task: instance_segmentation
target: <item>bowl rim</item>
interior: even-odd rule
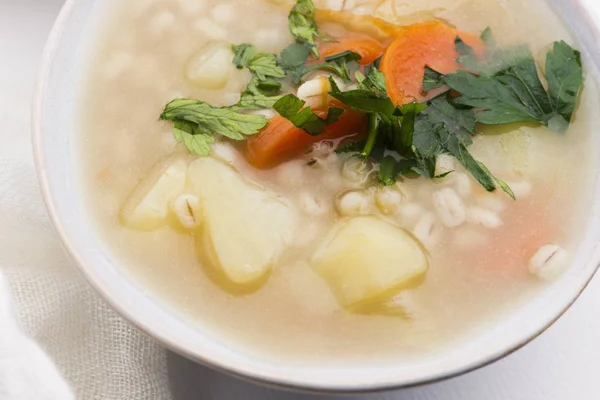
[[[460,376],[491,364],[511,354],[536,339],[562,317],[577,300],[600,269],[600,245],[586,263],[593,263],[595,266],[566,303],[561,307],[560,311],[531,334],[495,353],[480,359],[472,359],[461,367],[451,370],[438,372],[428,377],[403,383],[390,383],[378,382],[360,387],[350,385],[322,386],[317,384],[303,383],[266,376],[248,368],[242,368],[222,362],[216,356],[196,353],[170,337],[163,331],[158,330],[151,320],[143,320],[117,301],[110,292],[100,283],[93,267],[86,265],[78,249],[74,246],[56,209],[56,201],[52,195],[50,188],[51,184],[45,169],[45,160],[42,139],[44,129],[42,125],[44,102],[47,92],[47,87],[54,57],[59,47],[64,28],[78,0],[66,0],[49,34],[42,56],[32,106],[32,140],[35,168],[46,208],[64,249],[84,278],[110,307],[134,326],[173,352],[218,371],[252,383],[259,383],[267,386],[307,393],[326,394],[352,394],[371,393],[422,386]],[[600,19],[594,19],[587,9],[591,5],[585,5],[587,0],[574,0],[569,3],[578,9],[580,15],[600,34]]]

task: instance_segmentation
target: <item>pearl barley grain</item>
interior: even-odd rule
[[[563,271],[567,264],[568,260],[568,253],[561,247],[555,244],[549,244],[541,247],[532,257],[529,262],[529,271],[534,275],[543,280],[551,280],[557,277]]]
[[[194,229],[199,225],[200,221],[199,219],[200,215],[200,202],[197,196],[190,194],[185,194],[178,197],[173,203],[173,210],[181,226],[186,229]]]
[[[426,211],[420,204],[416,203],[404,203],[401,208],[399,215],[402,221],[402,222],[410,224],[414,222],[422,215],[426,213]]]
[[[393,186],[378,187],[375,193],[375,203],[380,212],[385,215],[393,215],[397,213],[404,199],[404,195],[396,185],[391,185]]]
[[[449,188],[445,188],[435,192],[432,197],[433,206],[437,214],[444,225],[451,228],[462,225],[466,220],[467,216],[465,207],[461,199],[453,189]]]
[[[190,15],[197,14],[204,9],[205,5],[205,0],[178,0],[179,6],[181,10],[185,13]]]
[[[285,35],[281,35],[277,30],[273,29],[266,28],[257,30],[254,43],[258,46],[265,51],[277,52],[285,45],[284,41],[288,39]]]
[[[158,34],[162,34],[168,29],[174,26],[176,21],[175,17],[171,12],[165,11],[161,11],[155,15],[152,19],[150,23],[150,27],[153,33]]]
[[[480,207],[472,207],[467,210],[467,220],[472,223],[482,226],[489,229],[495,229],[501,227],[503,223],[499,216],[494,212],[490,210]]]
[[[300,193],[299,199],[300,207],[303,212],[311,216],[321,216],[327,213],[328,210],[326,206],[319,201],[315,196],[307,192]]]
[[[108,79],[115,79],[122,75],[122,74],[133,65],[134,58],[131,54],[123,52],[115,52],[109,56],[108,60],[104,66],[103,71],[103,75]]]
[[[438,233],[436,216],[432,212],[423,214],[416,224],[412,232],[425,246],[429,248],[433,246],[437,243],[439,237]]]
[[[368,194],[362,190],[349,190],[338,195],[336,201],[336,211],[342,216],[346,216],[363,215],[368,213],[370,208],[370,199]]]
[[[235,14],[235,10],[232,4],[223,3],[217,5],[212,9],[211,14],[216,23],[225,24],[231,22],[234,18]]]
[[[444,182],[450,182],[454,180],[456,174],[452,172],[455,170],[455,157],[445,154],[437,156],[436,163],[435,176],[439,176],[446,175],[442,178],[440,180]]]
[[[185,72],[187,80],[204,89],[210,89],[215,90],[225,87],[233,71],[231,60],[233,56],[230,45],[224,42],[209,42],[193,56],[189,60],[186,66]],[[233,103],[236,99],[224,99]]]
[[[198,20],[195,25],[195,29],[202,33],[209,39],[222,40],[226,39],[228,35],[228,31],[216,24],[211,20],[207,18],[203,18]]]
[[[454,187],[456,191],[461,197],[465,198],[471,195],[472,191],[472,185],[471,180],[469,176],[463,173],[455,173],[454,183]]]

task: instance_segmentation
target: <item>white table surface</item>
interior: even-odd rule
[[[541,337],[514,354],[492,365],[458,378],[422,387],[383,394],[357,397],[361,399],[399,400],[600,400],[600,275],[592,283],[572,309]],[[0,128],[22,132],[24,159],[31,159],[30,148],[30,103],[41,53],[47,35],[64,0],[0,0]],[[249,400],[258,399],[305,400],[325,398],[277,391],[256,386],[217,373],[170,353],[169,358],[169,368],[175,400],[208,399],[240,399]]]

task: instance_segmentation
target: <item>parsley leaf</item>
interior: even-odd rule
[[[201,156],[206,156],[211,153],[212,145],[215,141],[213,134],[209,132],[203,131],[195,124],[182,120],[175,120],[173,123],[173,133],[176,141],[180,143],[183,142],[190,152],[194,153]]]
[[[563,117],[567,124],[571,122],[572,117],[583,82],[582,68],[580,52],[573,49],[563,41],[554,43],[552,51],[548,53],[546,61],[546,76],[548,83],[550,101],[552,109],[559,115]]]
[[[506,192],[514,198],[514,194],[507,184],[494,177],[485,165],[475,159],[468,150],[468,146],[473,143],[471,136],[475,131],[475,120],[473,110],[456,108],[444,97],[438,97],[429,102],[427,108],[418,116],[414,126],[414,132],[413,149],[418,163],[415,170],[420,173],[431,178],[435,178],[436,156],[443,153],[448,153],[455,157],[466,170],[488,191],[495,191],[499,185]]]
[[[408,151],[412,151],[412,149],[414,139],[415,123],[417,115],[425,110],[428,106],[414,102],[412,102],[404,105],[397,110],[402,114],[402,119],[399,134],[395,135],[393,139],[395,148],[400,154],[405,155],[409,154]]]
[[[334,151],[338,154],[349,153],[356,153],[361,151],[361,150],[364,146],[364,142],[350,141],[335,149],[337,150]]]
[[[537,72],[537,68],[532,55],[529,51],[528,54],[513,65],[509,66],[507,70],[500,73],[497,79],[516,93],[523,105],[529,109],[531,114],[536,116],[539,121],[544,123],[546,118],[546,114],[551,112],[551,108],[549,98]]]
[[[496,188],[495,178],[491,174],[488,169],[483,166],[483,164],[473,158],[466,147],[458,138],[458,137],[443,127],[441,127],[435,131],[443,148],[460,162],[466,170],[470,172],[487,191],[494,191]]]
[[[168,103],[160,117],[161,120],[186,121],[197,125],[195,129],[185,131],[191,134],[216,134],[224,136],[234,140],[243,140],[246,136],[256,134],[267,124],[268,120],[263,115],[246,114],[240,113],[231,107],[214,107],[202,101],[187,99],[177,99]]]
[[[536,122],[558,132],[563,132],[567,129],[572,117],[583,82],[580,54],[563,41],[554,43],[553,50],[548,53],[546,61],[546,79],[548,83],[548,90],[544,87],[531,52],[526,46],[515,46],[506,50],[498,48],[488,27],[481,35],[488,45],[486,60],[481,61],[476,58],[472,49],[457,37],[455,44],[460,57],[456,60],[475,74],[463,71],[443,76],[443,81],[462,95],[455,101],[460,104],[481,109],[477,114],[477,121],[486,124],[502,124],[514,122]]]
[[[316,23],[314,17],[316,10],[312,0],[297,0],[296,4],[292,8],[288,18],[290,30],[298,43],[306,44],[312,53],[317,58],[319,58],[319,52],[316,45],[316,39],[321,37]]]
[[[233,64],[239,69],[248,68],[254,75],[241,95],[240,102],[231,108],[239,110],[251,110],[271,108],[275,102],[282,97],[277,95],[281,92],[282,84],[278,79],[285,77],[285,70],[278,65],[275,55],[264,53],[259,53],[255,46],[249,44],[233,45],[232,48],[234,52]]]
[[[521,101],[515,92],[494,77],[481,76],[477,76],[465,71],[459,71],[455,73],[445,75],[444,80],[450,88],[460,93],[460,97],[456,99],[456,103],[482,109],[476,116],[477,121],[486,124],[506,124],[516,122],[538,122],[537,115],[528,109]]]
[[[471,71],[476,71],[478,68],[480,63],[472,47],[465,43],[458,35],[455,39],[455,47],[459,55],[456,61]]]
[[[288,71],[293,71],[300,68],[304,67],[307,61],[311,51],[308,47],[303,44],[299,43],[293,43],[282,50],[280,57],[280,62],[284,69]]]
[[[284,56],[282,52],[282,62],[286,68],[290,73],[292,77],[292,81],[296,86],[302,83],[306,76],[316,71],[326,71],[339,77],[347,82],[351,82],[353,73],[358,70],[360,66],[357,61],[361,59],[360,55],[352,51],[346,51],[324,58],[325,62],[306,66],[305,64],[299,65],[295,64],[304,53],[300,54],[299,51],[292,48],[289,52],[295,52]],[[285,51],[291,47],[291,46],[283,50]]]
[[[439,124],[443,124],[448,131],[454,135],[466,146],[472,145],[472,140],[471,136],[475,133],[475,114],[473,109],[468,108],[464,109],[456,108],[450,103],[446,97],[438,97],[433,99],[429,102],[427,107],[423,112],[427,117],[429,122],[434,125]]]
[[[382,160],[380,164],[377,176],[378,181],[383,185],[388,186],[395,184],[397,176],[401,174],[410,173],[412,169],[415,165],[415,161],[408,159],[402,159],[398,160],[394,157],[390,155],[386,155]]]
[[[242,94],[239,102],[232,108],[243,110],[255,110],[272,108],[273,106],[282,96],[271,94],[275,92],[278,93],[281,87],[280,83],[273,81],[274,83],[270,81],[259,81],[257,77],[253,77]],[[272,85],[272,87],[265,87],[265,85]]]
[[[242,44],[240,45],[233,45],[234,56],[233,63],[238,69],[247,68],[257,76],[260,80],[264,80],[268,77],[279,78],[285,77],[285,71],[277,63],[276,55],[258,52],[255,46],[248,44]]]
[[[440,89],[446,87],[446,83],[444,81],[444,75],[438,72],[427,66],[425,66],[425,70],[424,75],[422,91],[424,92],[428,92],[435,89]]]
[[[379,94],[383,96],[387,96],[387,85],[385,75],[372,65],[365,68],[366,76],[359,71],[355,71],[355,77],[359,85],[360,89],[368,90]]]
[[[435,162],[435,156],[443,152],[439,142],[435,127],[428,119],[425,113],[424,113],[415,120],[414,127],[412,149],[415,153],[420,155],[423,158],[432,158]]]
[[[247,68],[249,65],[253,57],[256,55],[257,51],[254,45],[248,44],[241,44],[239,45],[232,45],[232,50],[234,53],[233,63],[238,69]]]
[[[282,116],[290,121],[297,127],[303,130],[313,136],[319,135],[325,131],[325,127],[338,121],[339,116],[344,112],[342,108],[330,107],[326,119],[321,118],[308,107],[303,108],[306,102],[291,94],[284,96],[274,104],[273,108]]]
[[[396,108],[389,97],[381,95],[370,90],[364,89],[359,89],[343,92],[339,88],[334,79],[330,77],[329,79],[332,90],[329,94],[349,107],[361,112],[370,113],[381,113],[387,115],[393,115]]]

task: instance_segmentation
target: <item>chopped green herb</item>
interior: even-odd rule
[[[280,62],[284,69],[288,71],[294,71],[300,68],[303,68],[307,61],[310,54],[310,49],[303,44],[299,43],[293,43],[285,48],[281,53],[280,58]]]
[[[277,78],[281,78],[285,77],[285,71],[277,63],[276,55],[265,53],[261,53],[252,45],[246,44],[232,46],[234,53],[233,63],[238,69],[247,68],[257,76],[260,80],[264,80],[270,77]]]
[[[160,117],[161,120],[170,120],[174,122],[173,128],[175,137],[178,141],[183,142],[190,151],[200,155],[206,155],[210,153],[210,148],[216,134],[235,140],[242,140],[247,136],[257,134],[268,122],[265,116],[240,113],[230,107],[214,107],[202,101],[183,99],[177,99],[168,103]]]
[[[422,92],[428,92],[435,89],[440,89],[448,86],[444,81],[444,76],[440,73],[427,66],[425,68]]]
[[[283,85],[278,79],[285,77],[285,72],[283,68],[278,65],[275,55],[264,53],[259,53],[255,46],[249,44],[233,45],[232,48],[234,52],[233,64],[239,69],[248,68],[253,74],[251,80],[241,95],[240,101],[233,108],[239,110],[251,110],[272,108],[273,104],[281,98],[279,94]]]
[[[363,89],[359,89],[343,92],[339,88],[334,79],[330,77],[329,80],[332,88],[330,95],[355,110],[367,113],[380,113],[392,116],[396,108],[387,95],[383,96],[371,90]]]
[[[583,83],[583,76],[581,58],[580,52],[576,51],[563,41],[554,43],[552,51],[548,53],[546,61],[546,76],[548,83],[550,102],[552,110],[562,117],[569,124],[571,121]]]
[[[465,71],[459,71],[456,73],[445,75],[445,82],[453,89],[459,92],[462,95],[455,101],[460,104],[482,109],[477,114],[477,121],[486,124],[504,124],[516,122],[538,122],[537,116],[523,104],[515,92],[494,77],[476,76]]]
[[[446,177],[455,172],[456,171],[452,170],[441,174],[434,176],[434,179],[442,179]]]
[[[249,65],[252,59],[257,53],[255,46],[250,44],[242,44],[238,45],[232,45],[232,50],[234,53],[233,63],[238,69],[247,68]]]
[[[381,161],[377,177],[379,182],[384,186],[389,186],[395,184],[398,175],[414,174],[414,169],[416,166],[416,160],[412,159],[397,159],[390,155],[386,155]]]
[[[264,81],[260,81],[257,77],[253,77],[242,94],[239,102],[232,108],[243,110],[252,110],[273,108],[273,106],[282,96],[278,95],[282,85],[279,82],[271,80]]]
[[[339,154],[348,153],[360,152],[364,147],[364,142],[349,141],[335,150],[335,152]]]
[[[304,107],[305,102],[292,94],[289,94],[284,96],[274,104],[273,108],[282,116],[290,121],[297,127],[314,136],[321,134],[325,131],[325,127],[338,121],[339,116],[343,113],[343,109],[335,107],[329,108],[327,117],[324,119],[315,114],[310,107]]]
[[[492,31],[490,27],[486,27],[482,32],[480,36],[480,37],[485,43],[488,49],[497,47],[497,44],[493,35]]]
[[[374,65],[370,65],[365,68],[366,76],[361,73],[362,72],[356,70],[355,77],[359,85],[359,89],[368,90],[377,93],[383,96],[387,96],[387,87],[385,75],[377,69]]]
[[[473,110],[469,108],[465,109],[458,108],[452,105],[444,95],[433,99],[428,103],[426,108],[423,113],[431,124],[435,125],[440,124],[444,125],[445,129],[454,135],[466,146],[470,146],[472,143],[471,135],[475,134],[475,114]]]
[[[548,91],[543,85],[531,52],[523,46],[518,46],[508,50],[494,49],[493,57],[511,61],[507,66],[505,60],[502,69],[491,74],[490,64],[495,60],[481,62],[471,57],[473,51],[457,38],[457,49],[461,55],[458,61],[478,75],[463,71],[445,75],[443,79],[448,86],[461,94],[456,103],[480,109],[476,113],[477,121],[486,124],[503,124],[517,122],[533,122],[541,124],[559,132],[565,131],[572,117],[583,82],[580,54],[564,42],[555,42],[552,52],[548,53],[546,63],[546,78],[548,82]],[[490,30],[485,32],[488,43],[494,43]]]
[[[426,109],[428,106],[414,102],[406,104],[398,109],[402,116],[402,120],[399,134],[394,139],[394,146],[401,155],[407,156],[411,154],[414,139],[415,123],[417,115]]]
[[[294,67],[292,64],[295,60],[283,61],[289,65],[287,68],[292,78],[292,82],[296,85],[301,84],[306,77],[310,74],[317,71],[325,71],[337,76],[348,82],[352,82],[352,75],[359,69],[359,65],[357,61],[361,59],[361,56],[357,53],[350,51],[346,51],[326,58],[325,63],[321,63],[307,66],[306,65],[302,65]],[[289,57],[296,57],[295,56],[286,56]]]
[[[362,59],[362,57],[357,53],[353,51],[347,50],[340,53],[329,56],[324,58],[325,61],[330,63],[335,62],[345,62],[358,61]]]
[[[175,138],[179,143],[183,142],[190,152],[202,156],[206,156],[210,154],[212,146],[215,141],[214,137],[212,133],[201,130],[198,125],[182,120],[175,120],[173,123],[173,133]]]
[[[376,144],[380,128],[381,118],[377,113],[369,113],[368,116],[369,125],[369,129],[366,142],[362,151],[361,156],[366,158],[370,156]]]
[[[559,132],[565,131],[572,119],[583,82],[580,53],[564,42],[556,42],[546,58],[546,86],[541,78],[530,50],[525,46],[499,47],[488,27],[480,36],[486,44],[485,56],[481,57],[458,36],[455,40],[458,60],[466,69],[444,75],[426,65],[423,80],[423,92],[435,91],[435,97],[422,104],[415,102],[397,106],[387,94],[386,77],[379,69],[379,60],[363,68],[358,64],[362,56],[350,50],[324,58],[323,62],[309,63],[310,54],[319,60],[317,40],[327,41],[319,32],[315,19],[315,6],[311,0],[297,0],[288,17],[290,30],[296,41],[284,49],[279,56],[260,52],[251,43],[232,46],[234,53],[233,63],[239,69],[247,68],[253,74],[238,103],[230,107],[214,107],[202,101],[179,99],[168,103],[160,118],[173,121],[173,133],[177,141],[183,143],[192,153],[208,156],[217,134],[237,141],[257,133],[269,122],[265,117],[242,111],[272,108],[299,128],[314,136],[324,133],[327,126],[337,122],[344,109],[332,106],[324,119],[293,94],[281,95],[284,83],[298,85],[310,74],[316,71],[330,72],[330,95],[350,109],[366,114],[368,118],[367,139],[348,143],[337,149],[337,153],[356,152],[379,163],[378,180],[383,185],[394,185],[398,176],[417,173],[429,178],[440,179],[455,171],[435,175],[437,156],[450,153],[488,192],[500,188],[514,199],[514,193],[506,183],[493,175],[486,166],[472,156],[468,150],[476,133],[476,124],[504,124],[518,122],[539,123]],[[341,91],[333,76],[358,85],[355,90]]]
[[[400,172],[398,168],[397,161],[393,156],[387,154],[383,159],[379,167],[378,176],[378,180],[382,185],[387,186],[392,185],[396,183],[396,178]]]
[[[289,25],[291,33],[295,37],[297,42],[307,45],[312,53],[317,58],[319,58],[319,52],[316,45],[316,39],[321,37],[316,23],[314,17],[316,9],[312,1],[313,0],[297,0],[288,17]]]
[[[467,68],[467,70],[473,71],[477,70],[480,61],[478,59],[472,47],[466,44],[458,35],[455,39],[455,46],[459,56],[456,61],[462,65]]]
[[[516,200],[516,197],[513,191],[506,182],[496,177],[495,179],[498,186],[514,200]]]
[[[257,89],[261,91],[264,94],[272,96],[278,94],[281,90],[283,86],[281,82],[277,81],[278,80],[268,78],[264,80],[259,80],[256,84]]]
[[[456,158],[468,172],[470,172],[487,191],[494,191],[496,188],[495,178],[490,173],[488,169],[481,163],[473,158],[464,144],[454,135],[446,129],[441,128],[436,130],[440,142],[445,150]]]

